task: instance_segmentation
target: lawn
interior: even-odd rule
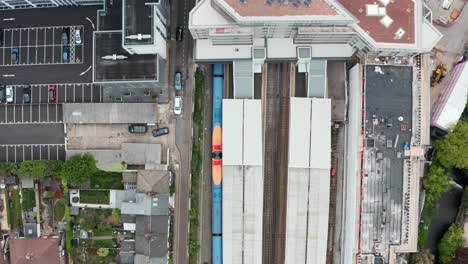
[[[9,224],[10,224],[12,228],[22,228],[22,212],[21,199],[20,195],[19,190],[17,190],[10,192],[12,193],[11,198],[8,194],[7,206],[9,210],[8,209],[8,214]]]
[[[34,189],[23,189],[22,192],[22,205],[24,210],[29,210],[33,209],[36,205],[35,198],[35,193]]]
[[[66,205],[64,199],[61,199],[57,201],[54,206],[54,215],[55,221],[61,221],[64,217],[65,213],[65,209]]]
[[[87,204],[106,204],[106,205],[110,203],[110,192],[107,190],[80,190],[80,203]]]
[[[92,189],[115,189],[122,190],[124,187],[122,181],[122,173],[114,172],[98,171],[96,174],[91,177],[90,181],[90,185]]]
[[[81,245],[87,248],[116,248],[117,246],[116,240],[114,239],[97,240],[89,239],[82,239],[81,241]]]

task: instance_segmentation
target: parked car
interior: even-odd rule
[[[183,89],[182,82],[182,73],[180,72],[176,72],[175,75],[175,81],[174,79],[175,88],[178,92],[179,91]]]
[[[64,45],[66,46],[63,46],[63,55],[62,57],[63,63],[68,63],[69,61],[69,57],[70,49],[68,45]]]
[[[48,96],[49,102],[56,102],[56,86],[54,85],[49,85],[48,90]]]
[[[5,90],[6,88],[4,84],[0,84],[0,103],[4,103],[5,101]]]
[[[154,137],[158,137],[160,136],[169,134],[169,128],[167,127],[162,127],[164,128],[159,128],[152,131],[153,138]]]
[[[6,89],[6,102],[9,103],[13,102],[14,100],[14,90],[12,86],[7,86]]]
[[[11,58],[12,64],[19,64],[19,49],[15,47],[16,48],[12,48],[11,54]]]
[[[68,45],[69,43],[69,30],[68,28],[65,28],[62,30],[61,41],[63,45]]]
[[[180,26],[178,26],[176,30],[176,40],[178,41],[182,41],[183,39],[183,28]]]
[[[31,89],[30,85],[26,85],[25,87],[24,85],[23,92],[23,103],[30,103],[31,99]]]
[[[176,115],[180,115],[182,111],[182,98],[181,96],[177,96],[175,97],[174,106],[174,112]]]
[[[145,124],[130,124],[128,128],[128,131],[131,133],[146,133],[147,131],[147,125]]]
[[[80,29],[76,29],[75,32],[75,43],[77,44],[81,44],[82,42],[81,36],[81,32]]]

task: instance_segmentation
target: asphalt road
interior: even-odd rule
[[[180,94],[183,99],[183,111],[182,115],[176,117],[176,129],[175,138],[176,146],[179,152],[179,159],[180,163],[178,176],[176,180],[175,222],[174,227],[174,248],[173,259],[175,264],[189,264],[188,247],[190,192],[189,186],[190,180],[190,167],[192,144],[192,118],[194,90],[192,52],[193,41],[188,30],[188,17],[190,10],[195,6],[195,1],[186,1],[178,0],[171,3],[171,7],[172,21],[170,29],[172,40],[169,41],[169,65],[168,70],[169,82],[169,95],[171,99],[175,92],[173,88],[174,77],[175,71],[181,71],[184,77],[184,91]],[[177,26],[183,26],[184,32],[183,41],[175,41],[175,34]]]
[[[0,145],[6,145],[29,144],[64,144],[64,140],[65,136],[64,131],[63,124],[59,123],[56,124],[52,123],[46,124],[17,124],[1,125],[0,128]]]
[[[64,83],[92,83],[92,70],[87,71],[92,64],[92,44],[93,26],[96,27],[96,14],[98,7],[93,7],[76,7],[56,8],[34,9],[21,9],[10,11],[4,11],[0,12],[1,27],[5,30],[5,37],[9,37],[10,43],[5,43],[1,53],[2,57],[1,60],[3,65],[3,55],[7,63],[10,57],[12,43],[24,46],[20,48],[20,63],[29,63],[33,62],[40,65],[18,65],[0,66],[0,83],[11,84],[25,84],[25,82],[33,84]],[[56,33],[61,32],[61,29],[56,29],[65,26],[78,26],[82,28],[82,45],[76,49],[76,54],[81,57],[79,63],[71,64],[46,64],[49,63],[60,63],[61,57],[56,54],[61,53],[62,48],[50,46],[54,44],[58,37]],[[19,41],[19,35],[30,36],[29,42],[23,37]],[[15,30],[12,38],[12,33],[6,33],[10,29],[21,29]],[[37,49],[36,41],[37,39],[38,45],[43,44],[42,48]],[[3,21],[4,18],[15,19],[10,21]],[[50,40],[55,39],[51,42],[47,41],[48,35]],[[27,53],[29,49],[29,56],[23,55]],[[41,37],[39,32],[46,35]],[[38,37],[33,35],[37,31]],[[38,59],[34,56],[38,52]],[[11,76],[6,78],[4,75]]]

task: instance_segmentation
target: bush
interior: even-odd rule
[[[451,262],[455,258],[457,249],[463,247],[464,243],[464,232],[463,228],[455,224],[452,224],[442,238],[439,243],[439,259],[442,264],[447,264]]]
[[[201,125],[203,118],[203,114],[202,116],[203,110],[203,96],[204,76],[201,70],[197,68],[196,72],[195,73],[195,97],[194,108],[193,119],[195,124]]]
[[[63,199],[61,199],[57,201],[54,206],[54,215],[55,221],[60,221],[64,218],[65,212],[66,203],[65,202]]]
[[[117,224],[121,224],[122,220],[121,219],[121,213],[120,209],[116,208],[112,209],[112,217]]]
[[[109,253],[109,249],[107,248],[99,248],[97,251],[97,255],[101,257],[106,257]]]
[[[55,192],[51,191],[47,191],[45,192],[44,192],[42,196],[44,197],[42,198],[54,198],[55,196]]]
[[[58,176],[60,171],[62,167],[63,162],[55,160],[51,161],[41,160],[27,160],[22,162],[18,163],[18,167],[16,171],[17,176],[21,178],[28,178],[39,179],[48,176],[54,177]]]
[[[426,191],[426,202],[433,205],[438,201],[442,195],[444,193],[448,190],[449,186],[449,179],[446,175],[446,172],[444,168],[435,164],[430,167],[428,175],[425,178],[423,184]]]
[[[18,163],[8,162],[0,162],[0,176],[5,176],[16,175],[16,174]]]
[[[110,200],[110,192],[107,190],[80,190],[80,203],[87,204],[109,204]]]
[[[82,155],[76,155],[67,160],[63,165],[60,173],[61,177],[71,184],[79,184],[83,183],[88,182],[91,176],[97,173],[98,170],[96,166],[96,161],[91,154],[86,154]]]
[[[412,254],[410,263],[413,264],[433,264],[435,261],[435,257],[428,251],[426,250],[425,250],[415,253]]]

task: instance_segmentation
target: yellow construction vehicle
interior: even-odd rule
[[[436,84],[440,83],[441,80],[445,77],[446,73],[446,64],[441,64],[439,65],[438,65],[431,78],[431,86],[435,86]]]

